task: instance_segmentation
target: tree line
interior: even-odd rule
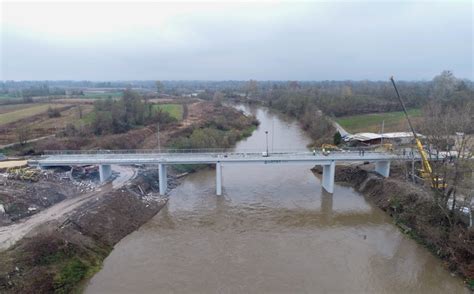
[[[391,83],[388,81],[331,81],[311,82],[305,83],[294,81],[283,84],[275,84],[270,88],[255,87],[255,81],[249,81],[247,86],[242,88],[242,93],[249,93],[249,88],[253,89],[249,98],[262,101],[271,106],[275,104],[278,109],[281,104],[286,104],[287,99],[293,100],[288,105],[290,112],[296,112],[307,103],[313,104],[326,114],[332,116],[340,116],[379,112],[399,111],[401,108],[396,97]],[[398,83],[407,107],[412,108],[420,108],[432,101],[437,101],[445,105],[462,105],[474,99],[474,89],[472,82],[456,78],[452,72],[444,71],[439,75],[434,77],[432,81],[416,81],[410,82],[402,81]]]

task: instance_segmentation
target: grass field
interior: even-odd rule
[[[18,110],[23,109],[29,108],[33,106],[37,106],[39,104],[27,103],[29,104],[25,104],[21,103],[23,104],[12,104],[0,105],[0,114],[1,114]]]
[[[49,107],[64,107],[67,105],[61,104],[32,104],[30,107],[24,108],[3,113],[0,114],[0,126],[6,124],[13,122],[32,116],[45,112],[46,112]]]
[[[14,94],[4,93],[0,93],[0,99],[5,98],[22,98],[20,97],[15,97],[15,96]]]
[[[399,131],[408,131],[408,125],[404,113],[400,111],[400,112],[377,113],[342,117],[336,118],[336,121],[345,129],[349,132],[377,132],[377,133],[381,131],[382,123],[384,120],[384,132]],[[415,123],[421,116],[421,109],[409,109],[408,113],[410,117]]]
[[[156,104],[152,106],[154,107],[153,108],[157,110],[160,109],[165,112],[167,112],[173,117],[179,120],[181,120],[183,116],[183,108],[181,104]]]
[[[76,124],[86,124],[86,125],[90,124],[94,121],[95,117],[95,113],[93,110],[93,106],[87,106],[89,107],[84,114],[82,118],[76,121]]]
[[[91,98],[95,99],[102,98],[108,98],[109,96],[113,98],[120,97],[124,96],[122,91],[118,91],[116,92],[106,92],[102,93],[90,92],[84,92],[84,96],[81,97],[86,98]]]

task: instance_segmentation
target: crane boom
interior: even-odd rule
[[[430,164],[428,160],[428,157],[425,151],[421,142],[416,133],[409,117],[404,103],[400,95],[394,80],[393,75],[390,79],[393,85],[399,101],[401,105],[411,130],[415,139],[416,145],[422,159],[423,170],[422,173],[426,174],[431,178],[434,183],[435,181],[433,177],[432,170],[432,169]]]

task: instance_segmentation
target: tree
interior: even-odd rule
[[[457,79],[451,71],[447,70],[445,70],[439,75],[433,78],[433,95],[435,99],[442,100],[447,99],[454,91],[457,87],[458,83]]]
[[[442,158],[442,162],[435,162],[432,166],[434,175],[441,177],[447,185],[447,190],[434,192],[435,200],[447,218],[451,227],[455,222],[456,214],[456,206],[458,202],[463,202],[465,207],[469,207],[472,195],[473,183],[472,179],[473,167],[472,159],[473,155],[473,151],[471,142],[472,138],[469,134],[474,123],[473,118],[474,102],[465,103],[462,108],[456,108],[449,106],[442,106],[441,102],[433,101],[423,109],[423,120],[420,126],[420,130],[425,137],[424,142],[431,147],[433,156]],[[448,203],[451,199],[451,204],[448,208]],[[460,194],[464,196],[458,200]]]
[[[224,97],[223,93],[219,92],[215,92],[213,96],[213,101],[215,106],[220,106],[222,103]]]
[[[301,88],[298,82],[296,81],[292,81],[288,82],[288,88],[292,90],[296,90]]]
[[[155,84],[157,90],[157,94],[162,94],[164,89],[164,84],[160,81],[156,81]]]
[[[342,137],[340,133],[338,132],[337,131],[334,135],[333,140],[334,144],[337,145],[341,144],[342,140]]]
[[[29,139],[31,138],[31,128],[27,125],[25,125],[20,127],[16,129],[18,140],[19,142],[22,146],[26,144]]]
[[[79,103],[77,107],[79,119],[82,119],[83,117],[83,110],[81,105]]]
[[[94,119],[92,124],[92,128],[95,134],[99,135],[109,133],[121,133],[126,132],[135,127],[158,122],[165,124],[170,123],[175,120],[166,112],[156,111],[153,107],[153,105],[144,103],[140,94],[128,88],[124,92],[122,97],[120,100],[116,101],[112,99],[99,100],[94,103]]]
[[[256,80],[252,80],[252,79],[248,81],[245,87],[246,98],[248,98],[250,96],[252,97],[256,95],[258,91],[258,85]]]
[[[350,97],[352,96],[352,92],[351,87],[346,85],[347,86],[343,86],[342,89],[342,96],[345,97]]]
[[[188,103],[184,102],[183,101],[182,108],[183,109],[182,118],[183,120],[187,118],[188,116]]]

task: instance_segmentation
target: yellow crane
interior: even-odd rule
[[[443,179],[433,174],[432,168],[428,160],[427,154],[422,145],[421,141],[415,131],[409,117],[404,103],[400,95],[394,80],[393,75],[390,79],[392,83],[407,120],[414,137],[417,148],[422,160],[422,168],[420,171],[422,178],[431,180],[431,187],[438,189],[442,189],[446,188],[446,184],[444,183]]]

